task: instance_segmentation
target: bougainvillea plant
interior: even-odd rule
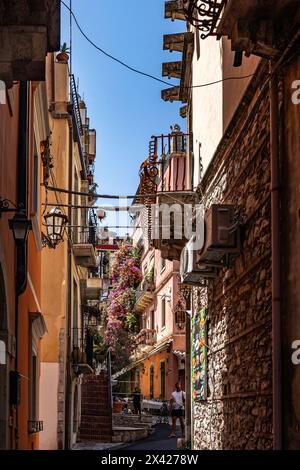
[[[124,243],[116,253],[111,273],[112,275],[113,287],[108,300],[105,337],[105,342],[109,348],[112,354],[114,368],[120,369],[129,363],[129,358],[133,348],[134,343],[133,336],[133,330],[136,320],[134,313],[134,307],[136,299],[135,291],[142,279],[142,273],[140,267],[141,252],[140,248]]]

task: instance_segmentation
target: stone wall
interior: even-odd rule
[[[226,145],[221,146],[203,183],[202,191],[206,207],[214,203],[235,204],[241,225],[241,251],[239,255],[231,259],[227,267],[220,270],[217,279],[210,283],[207,288],[198,288],[194,293],[196,308],[205,305],[208,311],[208,400],[194,403],[194,449],[272,449],[272,375],[271,266],[270,199],[269,103],[267,90],[258,97],[253,89],[252,102],[248,103],[249,113],[244,113],[238,121]]]

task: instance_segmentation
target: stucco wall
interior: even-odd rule
[[[40,379],[41,383],[40,394],[40,418],[45,424],[43,431],[40,434],[40,450],[57,450],[57,434],[58,412],[58,387],[59,367],[59,363],[41,362],[41,375]]]
[[[193,110],[192,116],[193,126],[194,171],[194,187],[197,187],[200,180],[200,175],[205,172],[219,142],[223,131],[222,108],[223,87],[221,83],[210,87],[200,88],[194,88],[192,96]],[[222,67],[221,56],[222,52],[221,43],[210,37],[204,41],[200,39],[198,44],[197,38],[192,66],[193,70],[192,85],[194,86],[223,79],[222,78]],[[203,167],[202,173],[200,169],[200,163]]]

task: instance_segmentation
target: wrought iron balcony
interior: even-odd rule
[[[209,36],[218,36],[218,27],[221,17],[221,15],[229,0],[192,0],[188,1],[183,1],[183,10],[186,17],[190,24],[191,24],[196,28],[201,31],[201,39],[205,39]]]
[[[74,255],[76,259],[76,263],[80,266],[88,268],[92,268],[97,266],[96,253],[95,248],[97,241],[96,230],[96,226],[91,225],[88,229],[80,229],[74,232],[74,238],[73,247]]]
[[[38,433],[43,431],[43,421],[31,420],[29,420],[28,423],[28,432],[29,434],[33,434]]]
[[[183,233],[183,224],[184,220],[183,213],[183,206],[186,204],[194,204],[195,200],[195,194],[192,189],[191,167],[190,166],[189,151],[192,146],[192,135],[181,132],[179,126],[175,125],[171,134],[152,137],[149,147],[149,157],[142,165],[140,171],[140,177],[141,179],[139,191],[136,201],[145,205],[148,212],[148,237],[152,245],[157,249],[161,250],[163,258],[174,259],[180,259],[180,253],[187,240],[183,237],[178,237],[178,232]],[[163,229],[165,222],[163,212],[169,206],[168,234]],[[179,208],[181,219],[180,226],[176,225],[174,210],[175,206],[177,211]]]
[[[137,347],[148,346],[153,346],[156,344],[157,340],[157,333],[155,329],[142,329],[138,334],[136,337],[135,342]]]
[[[153,280],[147,280],[145,279],[140,285],[137,290],[136,293],[136,299],[135,310],[138,312],[143,312],[148,306],[152,304],[154,297],[155,285]]]
[[[72,108],[73,114],[73,123],[75,124],[76,134],[77,139],[81,142],[81,137],[83,132],[81,116],[81,111],[79,102],[79,98],[75,81],[75,79],[74,74],[70,75],[70,100]]]

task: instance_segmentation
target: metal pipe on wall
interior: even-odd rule
[[[28,207],[28,174],[29,152],[29,82],[25,81],[21,81],[19,87],[19,128],[18,145],[17,168],[17,206],[22,208],[27,215]],[[16,268],[15,291],[15,341],[16,345],[15,360],[15,373],[18,374],[18,365],[19,315],[19,297],[23,294],[26,289],[27,283],[27,251],[28,247],[27,240],[23,246],[16,246]],[[16,405],[16,418],[15,441],[15,448],[18,449],[19,433],[18,419],[19,421],[18,405]]]
[[[70,449],[70,428],[71,406],[71,339],[72,317],[72,237],[71,239],[72,230],[69,226],[67,269],[68,282],[67,289],[67,322],[66,326],[67,336],[66,370],[65,404],[65,449]],[[70,117],[69,122],[69,166],[68,185],[70,190],[72,190],[73,182],[73,131],[72,120]],[[69,207],[68,212],[68,220],[72,226],[72,195],[69,191],[68,198],[68,203]]]
[[[273,384],[273,446],[274,450],[281,450],[282,446],[282,368],[281,335],[281,305],[280,282],[280,200],[279,141],[279,109],[278,86],[278,77],[276,72],[274,72],[273,64],[270,62],[270,71],[271,75],[270,84],[270,133],[271,155],[271,226],[272,248],[272,346],[272,362],[273,372],[272,376]]]

